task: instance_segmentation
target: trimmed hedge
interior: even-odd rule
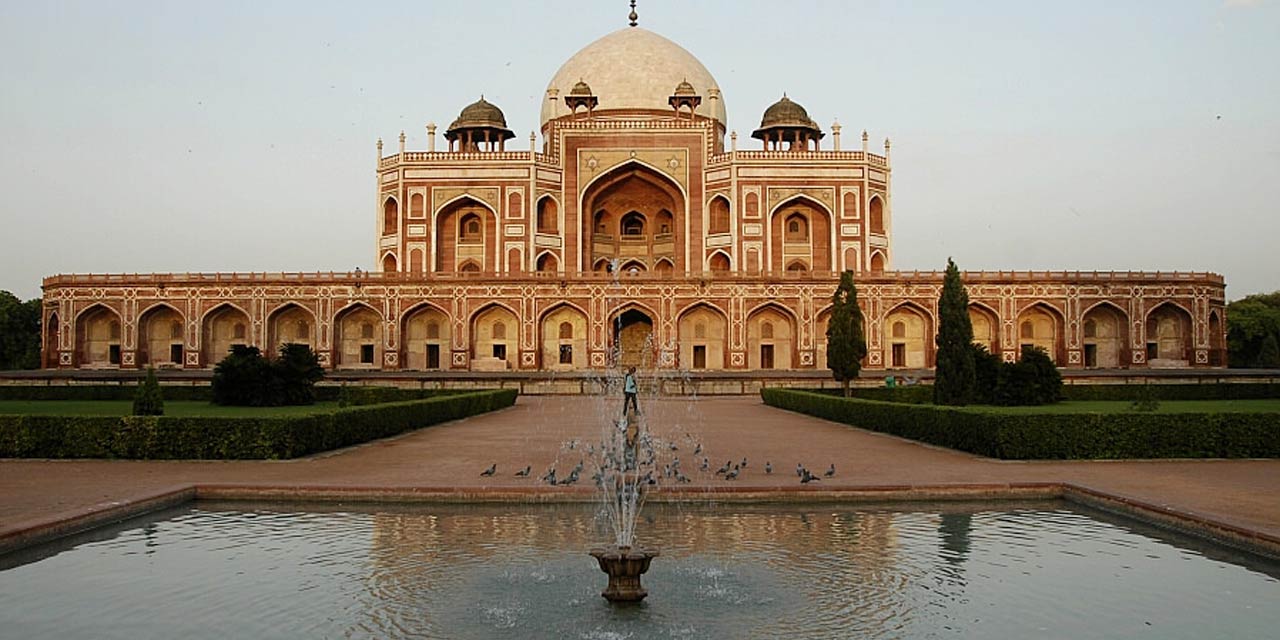
[[[280,459],[293,458],[396,435],[403,432],[511,406],[518,392],[505,389],[459,393],[424,399],[346,408],[319,414],[254,418],[137,416],[122,417],[9,415],[0,417],[0,457],[41,458],[222,459]]]
[[[133,400],[138,388],[138,383],[117,385],[70,385],[48,386],[26,385],[0,385],[0,400],[57,400],[96,401]],[[348,405],[360,405],[411,400],[468,392],[464,390],[444,389],[407,389],[387,386],[341,385],[313,386],[317,401],[343,401],[344,396],[349,399]],[[164,399],[172,401],[213,401],[211,385],[162,385],[161,389]]]
[[[1088,401],[1133,401],[1148,387],[1153,397],[1160,401],[1271,399],[1280,398],[1280,384],[1248,383],[1164,384],[1100,384],[1062,385],[1062,396],[1064,400]],[[852,389],[852,397],[879,401],[912,404],[932,404],[932,385],[916,385],[912,386],[860,388]],[[840,395],[840,389],[816,389],[812,391],[832,395]]]
[[[999,414],[976,408],[960,408],[886,402],[796,390],[771,388],[762,390],[762,399],[769,405],[859,427],[994,458],[1011,459],[1075,459],[1280,457],[1280,418],[1274,413],[1114,413],[1068,414],[1055,413]]]

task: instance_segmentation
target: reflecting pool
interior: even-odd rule
[[[638,606],[613,607],[599,596],[606,579],[585,551],[611,535],[591,504],[499,505],[329,506],[203,502],[0,557],[0,638],[179,638],[816,638],[1143,637],[1148,638],[1273,637],[1280,626],[1280,563],[1061,502],[905,504],[892,506],[838,505],[649,504],[640,524],[638,539],[663,551],[643,580],[650,597]]]

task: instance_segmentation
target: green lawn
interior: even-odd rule
[[[126,401],[18,400],[0,400],[0,415],[26,414],[31,415],[120,416],[131,414],[132,402]],[[338,402],[319,402],[313,405],[273,407],[233,407],[216,405],[208,402],[190,401],[165,401],[165,415],[179,417],[201,416],[212,417],[253,417],[299,415],[328,412],[337,408]]]
[[[1280,399],[1256,399],[1252,400],[1204,400],[1160,401],[1156,413],[1280,413]],[[981,411],[1000,414],[1087,413],[1106,413],[1129,412],[1132,404],[1130,401],[1065,401],[1053,405],[1010,407],[982,406],[969,408]]]

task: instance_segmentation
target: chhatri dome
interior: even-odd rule
[[[704,99],[698,113],[712,118],[725,125],[727,121],[723,99],[709,99],[718,85],[710,73],[699,60],[679,45],[649,30],[632,26],[611,33],[584,47],[561,66],[547,87],[548,97],[555,91],[555,99],[543,100],[540,123],[569,114],[562,97],[570,94],[580,81],[588,84],[600,103],[595,108],[596,113],[617,109],[642,109],[671,112],[670,99],[674,89],[685,82]]]

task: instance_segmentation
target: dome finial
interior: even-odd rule
[[[629,26],[633,27],[637,27],[638,15],[635,10],[636,6],[636,0],[631,0],[630,4],[631,10],[629,16]]]

